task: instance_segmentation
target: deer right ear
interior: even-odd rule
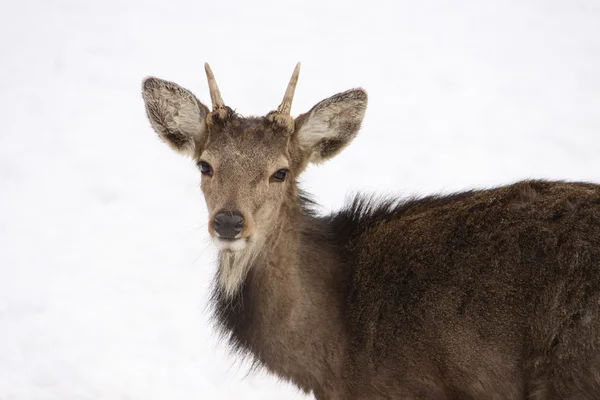
[[[366,109],[368,100],[367,93],[362,89],[353,89],[333,96],[320,102],[308,112],[299,116],[295,121],[295,134],[304,153],[309,161],[315,163],[320,163],[332,157],[338,153],[351,142],[359,131]]]
[[[144,79],[142,92],[147,114],[153,128],[164,141],[177,152],[193,157],[197,151],[202,149],[206,140],[207,133],[205,117],[209,111],[190,91],[176,84],[153,77]]]

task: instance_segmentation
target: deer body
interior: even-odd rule
[[[243,118],[224,105],[211,70],[207,68],[213,103],[212,113],[186,89],[151,77],[144,82],[144,97],[150,121],[161,138],[178,151],[193,157],[203,173],[202,186],[210,216],[209,232],[222,252],[213,297],[216,323],[238,353],[252,357],[259,365],[321,399],[600,399],[600,186],[586,183],[528,181],[494,189],[399,201],[356,200],[343,211],[319,218],[294,180],[309,162],[320,162],[338,153],[357,134],[366,106],[366,94],[360,88],[331,97],[294,120],[289,115],[298,68],[279,109],[262,118]]]

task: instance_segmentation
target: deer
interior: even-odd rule
[[[151,127],[166,144],[195,163],[200,171],[200,185],[209,215],[208,234],[218,251],[218,266],[210,299],[216,327],[235,355],[244,358],[320,400],[357,399],[600,399],[600,186],[593,183],[560,180],[530,179],[491,188],[413,197],[381,197],[359,193],[340,210],[327,215],[319,214],[316,203],[299,187],[298,178],[308,165],[327,161],[349,145],[359,132],[368,102],[367,92],[359,87],[329,97],[294,119],[290,112],[301,66],[298,62],[279,107],[263,116],[244,117],[225,104],[210,66],[205,64],[212,106],[209,110],[192,92],[172,82],[153,77],[143,80],[142,95]]]

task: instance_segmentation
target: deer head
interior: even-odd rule
[[[250,260],[274,231],[281,228],[283,211],[297,207],[298,191],[296,180],[309,162],[320,163],[334,156],[352,141],[359,129],[367,106],[367,93],[359,88],[337,94],[316,104],[312,109],[294,119],[289,115],[300,69],[299,62],[293,73],[282,101],[278,108],[263,117],[242,117],[224,103],[211,68],[205,64],[213,110],[205,106],[189,91],[174,83],[151,77],[143,81],[143,96],[149,121],[161,139],[178,152],[192,158],[201,171],[201,186],[209,213],[209,233],[222,254]],[[237,276],[236,281],[246,273],[238,266],[239,271],[229,271]]]

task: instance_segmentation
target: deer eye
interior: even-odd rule
[[[202,174],[207,176],[211,176],[213,175],[213,171],[211,166],[207,162],[201,161],[198,164],[199,167]]]
[[[272,175],[270,180],[273,182],[282,182],[285,180],[286,176],[289,171],[286,169],[281,169],[277,171]]]

